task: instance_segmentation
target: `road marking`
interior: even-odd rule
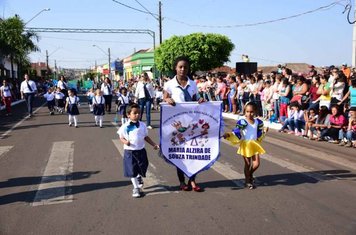
[[[230,180],[238,187],[244,187],[244,181],[245,177],[244,174],[242,174],[238,172],[233,170],[231,165],[228,163],[223,163],[216,161],[212,167],[212,169],[229,180]]]
[[[0,146],[0,159],[1,159],[3,155],[4,155],[8,152],[14,147],[12,146]]]
[[[149,170],[147,170],[146,174],[146,178],[144,178],[144,187],[146,196],[150,196],[160,194],[164,194],[171,193],[171,191],[169,191],[168,187],[162,185],[165,183],[159,179]],[[118,140],[114,139],[112,140],[115,146],[118,150],[122,158],[123,158],[124,154],[123,144]],[[152,168],[156,169],[156,167],[151,163],[150,162],[150,166],[154,166]]]
[[[282,159],[273,157],[272,155],[267,154],[263,154],[261,157],[262,160],[266,160],[282,167],[293,171],[307,176],[312,178],[318,181],[321,181],[330,180],[330,177],[325,176],[321,174],[313,172],[313,170],[309,169],[304,167]],[[228,141],[223,139],[222,142],[231,146],[235,146]],[[285,145],[284,143],[283,148]]]
[[[324,161],[328,161],[335,164],[354,170],[356,170],[356,163],[355,163],[343,158],[330,155],[330,154],[309,148],[304,147],[294,144],[279,140],[271,137],[268,137],[264,139],[264,141],[284,148],[289,149],[295,152],[297,152],[310,157],[320,159]]]
[[[26,119],[29,119],[29,117],[27,116],[25,117],[17,123],[11,128],[4,133],[0,136],[0,139],[2,139],[8,135],[16,128],[22,124]],[[46,103],[45,103],[39,107],[34,111],[32,112],[35,113],[41,108],[44,106],[45,106]]]
[[[73,172],[74,145],[74,141],[63,141],[61,142],[54,142],[52,148],[50,156],[44,173],[33,203],[30,205],[35,206],[46,205],[64,203],[68,203],[73,201],[73,195],[66,191],[66,188],[70,188],[73,183],[73,179],[67,177]]]

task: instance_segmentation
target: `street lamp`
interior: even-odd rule
[[[31,21],[41,14],[42,12],[46,11],[50,11],[50,8],[45,8],[43,9],[35,15],[29,20],[24,24],[26,25]]]
[[[94,44],[93,47],[96,47],[101,50],[104,54],[108,56],[108,61],[109,77],[111,81],[111,59],[110,52],[110,48],[108,48],[108,53],[105,52],[102,48],[97,45]]]

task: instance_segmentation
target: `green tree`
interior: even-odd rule
[[[33,41],[34,40],[38,41],[38,37],[36,33],[29,31],[25,31],[25,25],[23,21],[18,17],[16,16],[0,21],[0,38],[1,48],[3,56],[9,57],[11,64],[11,77],[13,77],[14,71],[14,62],[18,63],[20,69],[24,65],[28,66],[30,64],[28,56],[31,52],[40,50]]]
[[[205,71],[222,66],[225,62],[229,61],[230,52],[234,49],[234,45],[229,38],[223,35],[210,33],[206,34],[200,33],[195,33],[185,36],[174,36],[169,39],[164,41],[155,51],[155,62],[158,69],[163,72],[167,72],[172,71],[174,59],[179,56],[187,56],[191,62],[191,72],[200,71]]]

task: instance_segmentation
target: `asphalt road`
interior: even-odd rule
[[[169,165],[157,156],[157,152],[147,144],[150,165],[144,188],[147,196],[137,199],[131,197],[132,189],[131,182],[123,176],[122,157],[122,147],[116,135],[117,127],[113,122],[114,114],[105,115],[104,128],[94,127],[94,119],[85,104],[80,107],[79,128],[68,127],[67,115],[59,115],[50,116],[46,106],[41,107],[43,100],[37,99],[35,117],[26,120],[25,107],[23,103],[14,107],[14,116],[5,118],[2,111],[0,115],[0,234],[259,234],[356,234],[356,150],[321,142],[315,142],[270,130],[263,144],[267,152],[262,158],[261,167],[256,173],[258,186],[254,191],[243,188],[243,161],[236,153],[236,148],[223,140],[221,146],[221,157],[211,169],[198,175],[197,182],[206,190],[201,193],[179,191],[175,168]],[[159,114],[155,111],[152,118],[155,129],[149,131],[149,136],[158,143],[159,131]],[[230,130],[236,121],[225,119],[226,130]]]

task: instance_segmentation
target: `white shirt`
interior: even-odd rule
[[[64,82],[61,80],[59,80],[57,84],[57,88],[58,86],[61,90],[69,88],[68,87],[68,85]]]
[[[79,102],[79,98],[77,96],[73,96],[73,97],[70,96],[66,98],[66,100],[68,103],[69,104],[78,104]]]
[[[9,85],[5,86],[4,85],[0,87],[0,89],[2,92],[4,97],[11,97],[11,90]]]
[[[121,104],[126,105],[128,105],[130,100],[130,98],[128,94],[125,96],[121,94],[118,94],[118,100]]]
[[[184,92],[178,87],[180,87],[183,89],[187,87],[184,87],[184,88],[180,85],[179,84],[176,77],[175,77],[169,81],[165,83],[164,88],[164,89],[170,96],[174,101],[178,103],[185,102],[184,96]],[[187,89],[188,92],[193,99],[193,96],[197,94],[198,90],[197,86],[195,82],[188,78],[188,81],[187,86],[189,85],[189,87]]]
[[[160,91],[157,90],[155,94],[155,97],[161,99],[163,99],[163,93],[164,92]]]
[[[257,119],[255,119],[254,124],[250,124],[246,119],[247,124],[246,128],[241,131],[243,137],[245,137],[242,139],[249,140],[256,140],[257,138],[257,133],[258,123]]]
[[[101,88],[102,93],[103,91],[103,95],[112,95],[112,85],[104,83],[102,83]]]
[[[55,92],[55,99],[63,99],[65,95],[61,92]]]
[[[124,138],[130,142],[130,146],[128,146],[124,144],[124,149],[129,150],[140,150],[144,148],[145,146],[145,142],[144,138],[149,135],[148,134],[147,128],[145,124],[145,123],[139,121],[139,128],[133,127],[133,130],[129,131],[128,131],[130,123],[130,122],[131,121],[127,122],[121,126],[117,133],[118,134],[120,138]]]
[[[47,101],[51,101],[54,100],[55,96],[53,92],[51,93],[46,92],[48,93],[44,94],[44,99],[45,97]]]
[[[36,85],[34,81],[30,80],[28,82],[25,80],[21,83],[20,90],[20,91],[26,94],[27,93],[35,93],[33,92],[37,91],[37,89]],[[28,88],[28,84],[32,89],[32,91]]]
[[[135,97],[139,99],[147,97],[145,95],[144,87],[145,83],[141,81],[140,80],[137,84],[137,86],[135,92]],[[148,82],[146,86],[147,89],[149,93],[151,98],[155,97],[154,96],[154,89],[152,83]]]
[[[93,106],[95,104],[105,104],[105,98],[102,96],[94,96],[92,99]]]

